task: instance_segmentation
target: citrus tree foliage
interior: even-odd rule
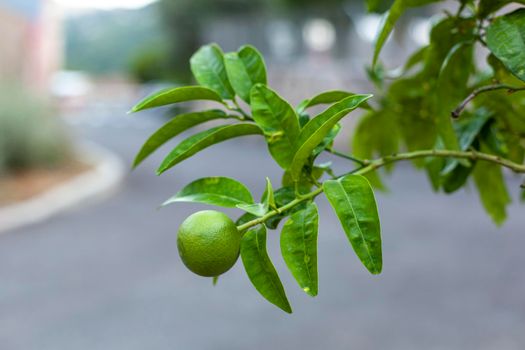
[[[408,59],[401,75],[390,84],[386,86],[381,78],[388,75],[377,62],[383,45],[400,15],[408,8],[439,1],[423,0],[396,0],[386,15],[376,43],[373,68],[371,72],[382,89],[382,96],[377,99],[379,107],[365,116],[361,121],[353,140],[354,156],[367,158],[398,152],[400,148],[412,151],[431,148],[448,150],[484,152],[508,159],[519,164],[523,163],[525,142],[525,94],[519,92],[524,89],[525,71],[525,8],[520,8],[497,16],[493,13],[512,3],[525,3],[521,1],[497,0],[461,1],[455,14],[446,13],[433,23],[428,45],[419,49]],[[435,190],[450,193],[457,191],[472,179],[479,193],[483,205],[495,222],[500,224],[506,219],[506,208],[510,201],[501,168],[495,164],[480,163],[475,160],[461,161],[454,159],[427,159],[415,161],[416,165],[427,172]],[[382,187],[378,174],[369,174],[370,181],[377,187]],[[475,60],[475,52],[483,52],[483,61]]]
[[[306,99],[295,107],[269,86],[263,58],[255,48],[245,45],[235,52],[225,53],[215,43],[202,47],[190,58],[191,70],[198,85],[166,89],[146,98],[133,108],[133,112],[186,101],[205,100],[216,104],[218,108],[178,115],[164,125],[147,140],[135,159],[135,167],[170,139],[195,126],[212,120],[221,121],[220,125],[196,133],[183,140],[168,153],[156,172],[161,174],[202,150],[223,141],[242,136],[262,137],[266,141],[268,153],[283,170],[282,182],[276,186],[267,179],[266,189],[259,202],[244,185],[235,179],[214,176],[198,179],[181,189],[164,203],[193,202],[238,209],[244,212],[236,221],[237,229],[242,237],[239,250],[248,277],[262,296],[286,312],[292,311],[283,286],[266,250],[267,232],[278,228],[281,221],[280,243],[282,258],[301,289],[311,297],[318,294],[317,245],[319,215],[315,201],[318,195],[325,195],[339,220],[353,250],[366,269],[374,275],[383,270],[380,223],[373,187],[383,188],[377,169],[391,170],[397,161],[412,160],[417,167],[426,171],[436,191],[452,193],[472,181],[478,189],[483,205],[496,223],[503,223],[511,196],[505,182],[502,168],[525,174],[525,95],[520,92],[525,89],[525,8],[495,16],[496,12],[512,1],[461,1],[455,14],[445,13],[433,26],[429,44],[415,52],[408,60],[401,75],[388,84],[382,79],[389,74],[378,64],[381,50],[396,22],[406,9],[435,2],[428,0],[395,0],[386,15],[379,33],[370,74],[378,86],[379,96],[342,91],[327,91]],[[331,148],[340,128],[339,122],[358,108],[366,110],[352,139],[352,153],[341,153]],[[329,164],[321,164],[316,160],[323,151],[351,162],[346,174],[335,174]],[[486,53],[486,68],[475,61],[474,52],[480,46]],[[319,105],[327,106],[320,114],[310,115],[310,108]],[[384,2],[369,0],[369,8],[374,11]],[[249,105],[249,110],[241,109],[239,99]]]

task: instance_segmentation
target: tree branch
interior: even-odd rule
[[[510,169],[511,170],[517,173],[525,173],[525,165],[516,163],[502,157],[490,154],[474,151],[464,151],[442,150],[421,150],[418,151],[396,154],[377,159],[371,162],[371,164],[354,173],[357,174],[364,174],[384,166],[387,164],[399,161],[430,157],[466,159],[473,160],[480,160],[494,163]]]
[[[451,112],[452,117],[456,119],[458,118],[462,112],[470,102],[480,94],[491,91],[498,90],[507,90],[509,94],[519,91],[525,90],[525,87],[516,87],[505,84],[496,84],[484,86],[474,90],[455,110]]]
[[[318,195],[323,192],[323,188],[320,187],[307,194],[297,198],[283,206],[269,212],[263,216],[245,223],[237,227],[240,232],[242,232],[251,227],[255,226],[264,222],[270,218],[274,216],[282,213],[290,209],[303,202],[314,198]]]
[[[503,166],[517,173],[525,173],[525,165],[516,163],[504,158],[494,155],[473,151],[434,150],[421,150],[417,151],[395,154],[372,160],[366,165],[340,177],[350,174],[362,175],[376,170],[388,164],[396,162],[428,157],[449,158],[479,160],[489,162]],[[270,211],[263,216],[238,226],[238,230],[242,232],[256,225],[263,223],[270,218],[286,211],[305,201],[311,200],[323,192],[323,188],[320,187],[309,193],[301,196],[281,207]]]

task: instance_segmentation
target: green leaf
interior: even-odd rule
[[[432,186],[432,188],[436,193],[440,189],[443,184],[443,176],[442,171],[446,163],[446,159],[442,158],[429,158],[424,160],[425,169]],[[443,149],[441,140],[439,138],[439,142],[436,145],[435,149]]]
[[[266,84],[267,82],[266,69],[262,55],[252,46],[243,46],[236,52],[228,53],[224,55],[224,60],[227,73],[230,82],[234,90],[242,99],[248,103],[250,103],[250,95],[251,89],[256,83]]]
[[[455,125],[455,131],[458,136],[460,150],[466,151],[471,147],[478,136],[491,117],[491,113],[484,109],[479,109],[473,114],[469,116],[466,112],[463,116]],[[440,172],[441,175],[446,175],[454,170],[461,163],[456,159],[447,159],[445,167]],[[468,169],[472,169],[472,166],[463,163],[461,167],[466,169],[457,170],[460,175],[466,175]],[[445,192],[449,193],[454,191],[449,191],[444,187]],[[450,181],[449,179],[444,181]]]
[[[437,139],[435,122],[429,108],[431,92],[425,89],[426,79],[417,77],[408,79],[400,79],[392,83],[388,93],[388,100],[389,104],[380,111],[387,114],[386,118],[392,118],[399,132],[401,139],[409,151],[433,148]],[[422,166],[423,161],[414,161],[415,166]]]
[[[352,144],[352,152],[357,158],[366,159],[372,159],[376,157],[381,157],[399,152],[399,133],[396,121],[388,111],[381,110],[377,112],[371,112],[363,117],[356,128]]]
[[[145,98],[132,108],[130,112],[136,112],[152,108],[178,103],[196,100],[203,100],[216,101],[222,103],[221,97],[214,91],[205,87],[197,86],[186,86],[184,87],[170,88],[159,91]]]
[[[525,9],[519,9],[511,13],[496,19],[488,28],[486,34],[486,41],[489,49],[514,75],[525,82]]]
[[[295,199],[295,192],[294,188],[289,186],[285,186],[276,190],[274,195],[276,207],[281,207],[287,204]],[[276,229],[282,219],[288,216],[296,211],[300,210],[304,208],[304,204],[300,204],[290,209],[272,217],[265,221],[265,227],[272,229]]]
[[[165,202],[162,206],[177,202],[188,202],[201,203],[225,207],[234,207],[239,204],[246,204],[253,203],[254,201],[250,192],[243,184],[233,179],[225,177],[206,177],[194,181],[183,188],[176,194]]]
[[[296,199],[296,192],[294,186],[284,186],[275,191],[275,198],[276,206],[279,208],[287,204]],[[298,211],[302,210],[306,207],[306,203],[303,202],[285,211],[283,211],[278,215],[272,217],[265,221],[265,224],[267,228],[275,229],[283,218],[285,218]],[[315,167],[312,176],[317,177],[317,172],[320,172],[320,168]]]
[[[382,49],[390,34],[394,28],[396,22],[407,9],[411,7],[415,7],[424,5],[441,0],[395,0],[389,11],[386,12],[381,23],[380,28],[376,40],[373,59],[373,67],[377,62],[377,60]]]
[[[302,112],[298,114],[298,116],[300,128],[304,127],[310,119],[310,115],[304,112]],[[300,108],[300,107],[301,106],[297,107]]]
[[[475,166],[466,167],[458,163],[442,180],[443,185],[443,189],[445,193],[452,193],[460,189],[467,181],[473,170]]]
[[[310,296],[316,296],[318,292],[317,246],[318,228],[318,211],[315,203],[309,203],[306,208],[291,215],[283,227],[280,240],[281,252],[284,260],[290,271],[302,289]]]
[[[447,63],[458,50],[460,48],[468,43],[473,43],[476,39],[476,21],[472,18],[466,18],[446,17],[432,26],[430,37],[430,44],[424,58],[423,78],[431,84],[430,88],[433,88],[435,83],[434,80],[443,75],[443,71],[445,67],[449,66]],[[466,67],[469,72],[473,70],[472,63]],[[461,76],[462,72],[452,72]],[[465,53],[460,51],[459,58]],[[424,97],[429,98],[426,94]],[[419,89],[423,88],[419,85]]]
[[[236,226],[239,226],[244,224],[257,218],[258,217],[254,215],[249,213],[245,213],[239,217],[235,222]]]
[[[191,58],[190,63],[191,69],[198,83],[215,91],[224,99],[232,99],[234,96],[234,92],[227,77],[222,50],[217,44],[212,44],[201,47]]]
[[[322,142],[313,150],[313,156],[316,157],[320,154],[327,148],[332,148],[335,139],[339,133],[341,129],[341,125],[340,124],[336,124],[329,132],[324,138]]]
[[[325,194],[338,217],[353,248],[359,258],[366,268],[373,274],[377,274],[381,272],[382,268],[382,257],[380,227],[379,218],[375,198],[371,187],[368,181],[365,177],[358,175],[348,175],[338,180],[328,180],[324,182],[323,187]]]
[[[352,144],[352,152],[357,158],[364,159],[372,159],[376,157],[381,157],[399,152],[400,135],[397,122],[388,111],[381,110],[376,112],[370,112],[361,119],[355,131]],[[375,189],[386,191],[386,187],[382,182],[378,172],[374,171],[365,175]],[[385,166],[387,170],[392,170],[393,164]]]
[[[322,104],[330,104],[341,101],[343,99],[350,96],[357,95],[350,92],[338,90],[332,90],[330,91],[326,91],[317,95],[310,99],[305,100],[300,103],[296,109],[298,114],[303,113],[308,108]],[[367,109],[371,109],[370,105],[366,102],[365,102],[360,106]]]
[[[435,100],[437,113],[437,128],[446,149],[459,150],[460,148],[458,140],[452,124],[451,112],[464,98],[467,94],[468,80],[473,67],[473,47],[471,43],[466,43],[462,42],[455,45],[450,51],[446,57],[441,68],[437,84],[437,95]]]
[[[262,198],[261,203],[249,204],[242,203],[235,206],[238,208],[245,211],[250,214],[260,217],[264,215],[269,211],[270,207],[275,208],[276,206],[274,196],[273,188],[269,179],[266,177],[267,186]]]
[[[484,126],[481,137],[483,141],[491,151],[495,154],[505,158],[509,156],[509,147],[502,131],[497,128],[495,121]]]
[[[323,140],[337,123],[350,112],[358,107],[362,103],[372,97],[372,95],[352,95],[334,104],[308,122],[301,131],[297,144],[297,150],[294,156],[289,170],[293,180],[296,181],[300,178],[302,169],[308,159],[314,150]]]
[[[305,194],[311,191],[312,186],[321,178],[327,169],[312,165],[308,165],[303,168],[300,176],[298,180],[294,180],[291,175],[289,171],[284,171],[281,182],[283,186],[290,187],[297,191],[298,193]]]
[[[265,215],[268,211],[262,203],[256,203],[252,204],[240,204],[236,205],[236,207],[244,211],[257,217],[261,217]]]
[[[483,139],[492,150],[497,154],[501,152],[505,153],[505,158],[518,163],[523,163],[525,155],[525,144],[520,135],[525,135],[525,98],[525,94],[521,93],[510,94],[504,90],[499,90],[479,95],[473,102],[475,106],[481,106],[494,115],[494,127],[500,135],[505,146],[501,150],[496,146],[493,141],[485,137]],[[519,86],[522,82],[505,68],[499,59],[490,54],[488,60],[494,71],[494,76],[486,80],[483,84],[492,84],[494,80],[506,84]]]
[[[508,192],[503,176],[502,170],[499,165],[487,162],[479,161],[476,165],[472,174],[475,183],[479,193],[481,201],[485,209],[492,219],[497,225],[501,225],[505,220],[507,216],[506,208],[511,202],[511,198]],[[481,152],[487,152],[486,146],[482,145]]]
[[[292,310],[279,277],[267,253],[266,246],[266,228],[261,225],[246,232],[242,238],[241,243],[241,258],[247,274],[250,280],[256,289],[264,298],[284,311],[292,314]]]
[[[202,150],[210,146],[226,140],[242,136],[262,134],[261,130],[257,125],[246,123],[238,123],[240,124],[235,124],[220,126],[198,133],[184,140],[172,150],[164,160],[157,171],[159,175],[165,171]]]
[[[266,138],[271,155],[282,168],[287,169],[292,161],[294,148],[300,131],[297,115],[291,106],[275,92],[266,86],[261,84],[255,84],[251,91],[251,105],[253,118],[263,131]]]
[[[469,149],[484,127],[493,115],[493,114],[482,108],[477,110],[471,116],[467,115],[463,116],[461,120],[457,122],[456,127],[456,131],[458,135],[459,140],[460,148],[465,151]]]
[[[267,209],[272,208],[276,208],[276,204],[274,196],[274,191],[270,180],[267,176],[266,181],[266,189],[263,195],[262,203]]]
[[[478,8],[478,17],[483,18],[498,10],[508,4],[513,3],[525,4],[525,0],[480,0]]]
[[[368,12],[372,12],[381,13],[387,10],[391,5],[393,1],[394,0],[366,0],[366,3]]]
[[[137,167],[141,162],[161,146],[169,140],[184,131],[199,124],[215,119],[230,118],[227,114],[220,110],[211,110],[207,111],[182,114],[177,116],[165,124],[152,135],[148,139],[144,144],[136,156],[133,167]]]
[[[401,75],[405,74],[415,66],[423,62],[427,53],[429,46],[423,46],[414,52],[406,61],[402,69]]]

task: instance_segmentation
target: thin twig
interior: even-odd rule
[[[507,90],[509,94],[519,91],[525,90],[525,87],[518,87],[512,86],[505,84],[496,84],[484,86],[474,90],[455,110],[451,112],[452,118],[458,118],[462,112],[471,101],[479,95],[486,92],[497,90]]]
[[[370,161],[357,158],[351,155],[346,154],[335,150],[332,148],[326,148],[325,151],[332,154],[345,159],[350,160],[360,165],[367,165],[370,163],[368,162]]]
[[[489,162],[503,166],[517,173],[525,173],[525,165],[516,163],[504,158],[498,156],[485,153],[470,151],[436,150],[422,150],[418,151],[395,154],[369,161],[369,164],[361,167],[352,171],[352,174],[362,175],[376,170],[390,163],[428,157],[451,158],[477,160]],[[263,216],[238,226],[238,230],[242,232],[256,225],[263,223],[270,218],[292,208],[305,201],[311,200],[323,192],[323,188],[321,187],[297,198],[285,205],[268,212]],[[340,177],[348,175],[346,174]]]

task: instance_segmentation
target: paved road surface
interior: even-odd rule
[[[212,287],[211,280],[196,277],[183,268],[176,252],[176,228],[185,217],[202,206],[180,204],[156,211],[156,206],[183,185],[200,176],[223,175],[235,177],[248,185],[259,195],[268,174],[277,184],[280,172],[264,152],[261,140],[248,138],[211,148],[162,177],[153,175],[153,168],[161,160],[159,155],[128,176],[119,192],[107,200],[72,209],[46,222],[0,236],[0,350],[136,350],[155,349],[198,350],[277,349],[442,350],[469,349],[517,350],[525,347],[525,206],[516,205],[511,208],[509,221],[498,231],[483,213],[474,192],[447,197],[432,195],[423,174],[416,174],[408,167],[401,167],[389,182],[392,190],[389,195],[378,195],[383,231],[385,268],[382,276],[371,276],[360,266],[326,200],[319,200],[321,215],[319,249],[320,295],[313,299],[303,294],[292,280],[279,255],[276,232],[270,235],[270,253],[281,275],[294,309],[294,315],[287,315],[263,300],[251,286],[240,264],[220,280],[217,287]],[[153,116],[121,116],[113,113],[105,117],[75,119],[77,132],[111,148],[129,162],[140,144],[160,121]]]

